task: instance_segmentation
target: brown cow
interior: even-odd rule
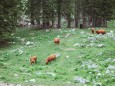
[[[60,44],[60,38],[54,38],[54,43],[56,44]]]
[[[95,28],[91,28],[92,34],[94,34],[95,30]]]
[[[31,65],[36,63],[37,59],[37,56],[32,56],[31,55],[30,60]]]
[[[96,33],[99,34],[106,34],[106,31],[102,29],[98,30],[96,30]]]
[[[55,54],[51,54],[53,55],[48,56],[46,60],[46,64],[47,64],[52,61],[56,59],[56,55]]]

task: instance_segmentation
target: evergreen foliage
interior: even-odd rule
[[[9,36],[11,32],[13,32],[15,29],[17,18],[18,11],[17,10],[18,7],[17,6],[18,0],[0,0],[0,40],[1,40]]]

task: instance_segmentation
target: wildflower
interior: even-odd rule
[[[87,82],[89,82],[89,80],[87,80],[81,77],[78,76],[74,78],[75,81],[80,83],[85,84]]]

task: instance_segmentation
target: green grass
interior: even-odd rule
[[[105,28],[108,34],[112,29],[114,32],[114,37],[110,37],[106,35],[100,36],[99,35],[99,39],[97,34],[91,34],[91,31],[88,29],[75,29],[77,30],[73,31],[70,29],[60,29],[62,30],[54,29],[50,30],[46,31],[47,30],[40,30],[28,29],[24,28],[26,29],[17,29],[16,33],[15,34],[11,36],[11,40],[9,41],[15,42],[15,44],[9,43],[4,46],[0,48],[0,81],[3,82],[11,83],[32,84],[48,86],[84,86],[84,84],[80,83],[73,79],[77,76],[89,80],[89,82],[84,83],[88,86],[92,86],[96,83],[100,83],[104,86],[114,86],[115,82],[115,68],[109,69],[110,73],[108,74],[105,72],[110,65],[115,67],[115,38],[114,40],[115,34],[115,28]],[[53,61],[47,65],[45,64],[45,60],[50,54],[57,53],[57,52],[62,54],[54,61]],[[37,63],[33,65],[30,65],[29,59],[31,55],[36,55],[38,58]],[[53,43],[53,39],[58,36],[60,36],[61,41],[60,45],[56,45]],[[96,40],[93,40],[94,45],[90,46],[89,44],[93,43],[87,38],[90,37],[96,38]],[[96,46],[100,44],[104,44],[105,46],[100,48]],[[30,41],[34,43],[31,45],[26,45],[27,42]],[[79,45],[81,46],[72,46],[77,43],[81,44]],[[22,50],[23,52],[22,54],[18,53],[21,52],[18,50]],[[68,33],[69,33],[69,36],[65,37]],[[23,40],[24,38],[24,42],[19,40]],[[96,67],[92,66],[96,64]],[[19,37],[21,38],[16,38]],[[92,68],[89,67],[91,66]]]
[[[115,29],[115,20],[112,20],[108,21],[108,27],[112,27],[110,28],[114,27]]]

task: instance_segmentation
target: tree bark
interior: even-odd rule
[[[63,0],[58,0],[58,5],[57,9],[58,15],[58,23],[57,28],[61,28],[61,1]]]
[[[104,27],[107,27],[107,22],[106,18],[103,19],[104,25]]]
[[[71,14],[69,14],[71,13],[67,14],[67,21],[68,23],[67,28],[71,28]]]
[[[31,2],[31,24],[34,25],[35,25],[34,20],[34,15],[35,17],[34,12],[34,6],[33,8],[34,4],[34,2],[35,1],[31,0],[30,4]]]
[[[87,27],[86,26],[86,17],[84,13],[83,15],[83,28]]]
[[[55,27],[54,26],[54,19],[55,19],[54,15],[54,11],[52,9],[52,17],[51,24],[52,22],[51,28]]]
[[[76,25],[74,25],[76,29],[78,26],[79,14],[79,5],[77,1],[75,1],[75,16],[74,14],[75,18],[75,23],[74,24]]]

